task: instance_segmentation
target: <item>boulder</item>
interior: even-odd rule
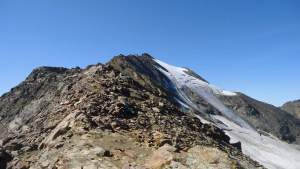
[[[200,146],[196,146],[188,150],[188,153],[186,159],[186,163],[188,166],[188,168],[199,169],[231,169],[232,163],[227,154],[216,148],[210,147]]]
[[[169,164],[170,164],[174,157],[173,154],[175,150],[176,152],[176,148],[171,146],[167,144],[165,144],[165,145],[161,147],[155,151],[153,153],[151,157],[146,161],[145,166],[146,168],[153,169],[160,169]]]

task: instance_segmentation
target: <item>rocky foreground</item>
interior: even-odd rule
[[[41,169],[45,168],[56,169],[116,169],[120,168],[125,169],[187,169],[191,168],[198,169],[206,168],[221,169],[246,168],[250,169],[263,167],[242,153],[239,144],[229,144],[229,138],[223,131],[211,124],[204,124],[191,112],[183,109],[168,92],[158,85],[151,83],[138,72],[120,72],[115,60],[113,63],[92,65],[84,69],[76,68],[71,69],[48,67],[41,67],[34,70],[25,81],[0,98],[1,133],[0,168],[19,169]]]

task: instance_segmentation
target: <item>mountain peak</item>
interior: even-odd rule
[[[41,67],[34,70],[27,79],[8,93],[0,98],[0,115],[1,119],[0,138],[2,145],[0,152],[0,162],[4,168],[70,168],[86,167],[95,168],[100,166],[104,168],[125,168],[129,166],[155,168],[181,166],[192,169],[201,166],[208,166],[212,168],[233,168],[231,167],[249,169],[266,167],[272,169],[295,169],[300,166],[299,151],[286,142],[299,144],[300,126],[300,121],[282,110],[239,93],[224,90],[209,83],[190,69],[173,66],[156,59],[147,53],[140,55],[118,55],[106,64],[91,65],[84,69],[77,68],[71,69],[56,67]],[[217,163],[212,162],[211,156],[223,159]],[[128,159],[123,162],[118,159]],[[163,159],[162,155],[169,155]],[[273,160],[275,158],[284,161]],[[188,163],[192,159],[194,163]]]

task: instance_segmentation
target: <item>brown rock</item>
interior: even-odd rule
[[[165,166],[169,164],[173,159],[173,152],[177,149],[167,144],[165,144],[165,145],[161,147],[157,150],[153,152],[152,156],[146,161],[145,166],[146,168],[153,169],[160,169]]]
[[[159,146],[161,146],[167,143],[168,144],[172,144],[171,139],[170,141],[170,136],[166,134],[162,133],[158,131],[155,131],[153,134],[154,143]]]
[[[230,169],[232,165],[232,161],[231,161],[226,153],[216,148],[211,147],[197,146],[188,150],[187,158],[186,159],[186,164],[190,167],[188,168],[199,169],[205,168],[208,169]]]

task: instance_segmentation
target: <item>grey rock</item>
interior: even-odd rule
[[[285,103],[281,106],[281,110],[282,109],[291,114],[299,119],[300,119],[300,100],[296,100],[294,101],[290,101],[286,103]]]

